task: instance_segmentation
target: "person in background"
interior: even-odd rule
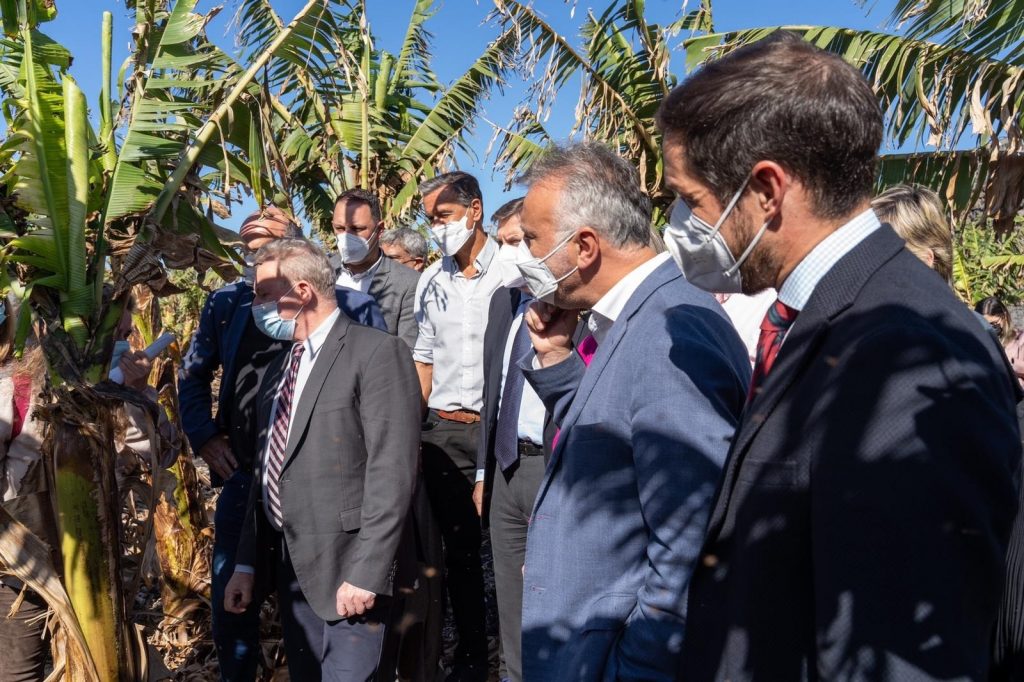
[[[411,349],[415,343],[418,330],[413,310],[418,273],[397,261],[384,256],[380,244],[384,229],[379,201],[376,195],[364,189],[350,189],[337,198],[332,219],[332,226],[337,239],[337,250],[331,253],[330,259],[337,277],[336,284],[369,294],[379,305],[386,321],[389,333],[400,337]]]
[[[333,269],[322,250],[302,239],[279,239],[266,244],[256,253],[253,319],[260,332],[288,345],[285,352],[272,361],[258,392],[259,454],[233,574],[225,590],[225,610],[241,616],[253,601],[256,579],[273,579],[279,601],[289,673],[292,680],[346,682],[395,679],[393,652],[385,651],[400,551],[416,478],[419,437],[419,384],[407,346],[393,334],[354,323],[337,308]]]
[[[1024,386],[1024,331],[1016,330],[1013,325],[1009,310],[997,297],[992,296],[981,300],[976,305],[975,309],[977,313],[983,315],[997,335],[1005,351],[1007,357],[1019,382]]]
[[[483,200],[477,180],[465,172],[449,172],[420,183],[424,210],[431,222],[431,233],[444,256],[426,269],[418,282],[416,304],[419,332],[413,354],[421,384],[423,401],[428,410],[422,432],[422,467],[428,495],[443,536],[447,574],[446,584],[458,635],[454,666],[449,678],[454,681],[485,680],[488,673],[488,644],[485,627],[485,594],[480,554],[481,528],[472,497],[475,482],[484,378],[483,359],[485,321],[491,297],[503,282],[497,260],[498,245],[483,230]]]
[[[522,631],[523,679],[531,681],[596,680],[673,680],[686,635],[686,588],[692,574],[723,461],[744,404],[751,369],[741,341],[715,298],[685,281],[667,253],[657,254],[652,246],[650,198],[641,191],[636,169],[602,144],[586,143],[550,150],[534,163],[525,179],[529,187],[521,216],[523,236],[518,267],[535,299],[525,317],[533,346],[515,360],[560,429],[529,522],[524,573]],[[575,346],[572,341],[580,310],[589,310],[588,336]]]
[[[679,680],[984,679],[991,666],[991,642],[1002,589],[1007,542],[1017,510],[1021,449],[1012,391],[999,351],[945,282],[921,263],[871,209],[884,116],[871,86],[855,66],[782,30],[701,67],[665,98],[658,111],[667,185],[679,198],[665,240],[688,280],[710,290],[752,293],[771,287],[779,293],[764,322],[748,402],[732,444],[689,592],[685,646]]]
[[[214,518],[215,531],[212,570],[212,598],[213,634],[222,680],[249,682],[255,679],[259,650],[259,609],[262,592],[258,592],[252,606],[241,614],[229,613],[223,608],[225,587],[233,572],[235,551],[240,536],[252,480],[253,454],[257,451],[256,394],[268,366],[285,348],[284,342],[267,337],[256,328],[252,314],[253,289],[251,267],[243,279],[212,292],[204,304],[199,323],[179,371],[179,392],[183,427],[193,451],[209,465],[212,485],[221,487]],[[248,264],[261,246],[281,238],[302,238],[301,230],[290,216],[274,206],[247,216],[240,231]],[[378,306],[368,294],[336,286],[339,307],[347,317],[364,324],[386,330],[386,324]],[[221,369],[216,417],[214,417],[212,388],[217,370]]]
[[[483,353],[484,380],[479,449],[477,455],[477,480],[472,494],[477,512],[489,522],[502,653],[507,679],[516,682],[522,681],[521,636],[523,588],[522,567],[524,563],[529,520],[545,467],[545,455],[550,453],[555,428],[540,398],[525,380],[516,360],[530,347],[528,330],[523,322],[525,311],[532,300],[516,265],[523,234],[520,223],[523,198],[505,203],[491,218],[496,228],[495,238],[500,247],[497,255],[503,286],[494,293],[489,306]],[[485,506],[485,485],[489,491],[489,504]]]
[[[425,269],[428,252],[427,240],[417,231],[410,228],[401,227],[386,230],[381,234],[380,241],[381,249],[386,256],[418,272],[422,273]]]

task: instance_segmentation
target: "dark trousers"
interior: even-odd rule
[[[239,470],[223,484],[217,503],[214,521],[215,533],[212,572],[212,634],[217,653],[221,677],[224,682],[251,682],[255,679],[259,652],[259,613],[263,600],[263,593],[255,595],[253,601],[243,615],[230,613],[224,609],[224,594],[226,586],[234,571],[235,555],[242,530],[253,474]]]
[[[487,664],[488,646],[485,627],[485,595],[480,553],[481,537],[480,521],[472,501],[472,488],[475,480],[476,458],[480,423],[466,424],[442,420],[431,410],[422,435],[422,458],[425,484],[433,511],[442,533],[445,554],[446,584],[458,635],[458,643],[455,654],[457,662]]]
[[[523,587],[522,569],[525,561],[527,532],[534,502],[545,472],[544,456],[520,456],[519,462],[505,472],[495,471],[492,485],[489,518],[500,632],[507,677],[513,682],[522,682],[521,632]]]
[[[41,682],[45,679],[44,669],[47,651],[47,641],[44,636],[46,605],[44,600],[33,591],[27,590],[17,613],[11,618],[6,617],[22,590],[0,583],[0,682]]]
[[[296,577],[283,538],[279,537],[278,561],[276,566],[277,590],[290,679],[304,682],[365,682],[369,680],[395,680],[394,666],[388,671],[381,665],[382,657],[394,661],[391,656],[385,657],[384,650],[388,624],[391,618],[392,598],[381,595],[377,596],[374,607],[361,616],[326,622],[316,614],[307,602]]]

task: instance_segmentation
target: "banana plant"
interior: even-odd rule
[[[274,105],[269,128],[274,132],[276,164],[285,167],[285,185],[313,224],[325,228],[337,193],[354,186],[363,186],[378,192],[388,225],[404,220],[411,211],[420,180],[453,163],[455,151],[471,152],[466,139],[484,98],[504,81],[511,68],[515,42],[510,31],[500,33],[456,80],[446,87],[431,70],[428,23],[435,12],[436,0],[415,1],[397,54],[377,49],[363,0],[327,0],[301,29],[293,33],[270,63],[263,85]],[[267,0],[242,0],[237,15],[240,39],[246,52],[258,52],[279,34],[283,24]]]
[[[164,291],[166,268],[233,269],[214,220],[215,208],[240,191],[272,192],[278,182],[254,151],[262,155],[267,105],[254,79],[293,30],[322,0],[310,0],[270,44],[243,67],[207,41],[204,30],[211,16],[194,12],[198,0],[137,0],[134,52],[122,73],[120,114],[111,99],[111,20],[104,16],[99,134],[90,125],[85,95],[68,73],[70,53],[39,31],[40,21],[56,18],[53,0],[0,1],[4,33],[0,46],[0,87],[10,119],[7,138],[0,147],[0,167],[8,170],[2,180],[19,214],[0,235],[2,268],[23,284],[24,301],[44,330],[40,339],[49,369],[48,399],[39,412],[50,428],[43,454],[53,475],[53,495],[60,533],[63,582],[84,645],[61,652],[67,680],[132,680],[145,677],[144,651],[130,623],[120,570],[119,511],[113,465],[113,409],[123,401],[140,402],[136,394],[105,381],[114,335],[132,286],[147,285],[154,293]],[[141,402],[155,419],[156,404]],[[53,641],[80,641],[66,635]]]
[[[884,31],[863,31],[834,26],[777,26],[703,35],[684,41],[689,69],[780,30],[794,31],[819,47],[839,55],[862,70],[874,87],[886,111],[887,134],[893,147],[918,146],[920,152],[883,154],[878,186],[910,181],[935,188],[959,219],[979,204],[999,234],[1013,230],[1014,217],[1024,206],[1024,144],[1020,124],[1024,100],[1024,0],[997,0],[981,3],[964,0],[896,0]]]
[[[672,198],[663,187],[663,167],[655,116],[661,101],[677,82],[669,67],[672,39],[682,31],[709,30],[711,26],[710,2],[705,0],[696,9],[663,26],[646,21],[644,0],[614,1],[600,15],[588,10],[579,32],[578,41],[562,34],[538,12],[533,4],[516,0],[494,0],[493,18],[505,29],[515,32],[523,77],[532,83],[527,101],[517,109],[509,125],[496,126],[492,145],[499,168],[504,169],[508,185],[538,157],[553,138],[543,125],[558,93],[574,78],[579,77],[581,84],[571,137],[578,135],[605,142],[638,167],[644,189],[653,198],[655,225],[664,222]]]

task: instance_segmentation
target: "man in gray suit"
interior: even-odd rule
[[[590,143],[551,150],[531,167],[522,220],[526,248],[517,264],[536,300],[526,316],[534,349],[519,360],[521,369],[561,429],[533,509],[528,535],[524,575],[522,652],[524,680],[673,680],[684,637],[686,592],[724,459],[744,404],[750,373],[746,350],[724,312],[712,296],[688,284],[666,254],[657,255],[652,246],[650,198],[641,191],[636,169],[605,147]],[[590,309],[589,336],[572,346],[579,310]]]
[[[337,239],[337,251],[329,256],[337,278],[336,283],[368,294],[373,297],[383,312],[389,332],[400,337],[412,349],[416,341],[418,330],[413,308],[419,273],[385,256],[382,251],[380,241],[384,228],[379,201],[375,194],[367,190],[356,188],[344,192],[337,198],[331,223]]]
[[[257,328],[275,338],[295,342],[268,370],[258,398],[259,423],[265,425],[245,525],[237,552],[235,572],[226,588],[225,609],[241,613],[252,598],[256,578],[275,575],[290,675],[295,680],[367,680],[377,671],[390,614],[397,556],[413,492],[418,459],[420,391],[409,350],[397,337],[352,322],[336,308],[333,272],[324,253],[304,240],[284,239],[270,243],[257,252],[254,315]]]

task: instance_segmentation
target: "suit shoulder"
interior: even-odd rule
[[[400,263],[392,261],[390,264],[390,274],[396,281],[409,288],[414,289],[420,278],[420,273]]]
[[[375,300],[368,294],[340,285],[335,285],[335,289],[336,297],[340,303],[344,302],[350,305],[357,306],[372,302]]]

